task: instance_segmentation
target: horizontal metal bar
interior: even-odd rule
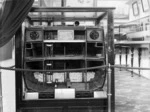
[[[144,70],[150,70],[150,68],[146,68],[142,67],[143,68],[139,67],[128,67],[117,65],[111,65],[111,67],[118,68],[133,69],[137,69]]]
[[[32,69],[28,69],[16,68],[2,67],[0,65],[0,69],[8,70],[15,71],[28,71],[35,72],[33,71],[46,72],[56,72],[54,71],[59,72],[64,72],[62,71],[66,72],[69,71],[67,72],[76,71],[81,71],[86,70],[99,69],[106,68],[109,66],[107,65],[102,65],[104,66],[100,66],[85,68],[74,69],[62,70],[46,70]],[[110,65],[110,67],[117,68],[133,69],[148,70],[150,70],[150,68],[146,68],[136,67],[128,67],[116,65]]]
[[[83,21],[88,20],[89,21],[93,21],[97,19],[98,18],[92,17],[88,17],[86,18],[82,17],[84,18],[79,17],[81,18],[71,17],[51,17],[53,16],[44,17],[30,16],[31,20],[34,21],[76,21],[74,20]]]
[[[36,72],[34,71],[41,72],[65,72],[78,71],[88,70],[99,69],[106,68],[107,67],[105,64],[104,66],[100,66],[92,67],[85,68],[73,69],[57,70],[47,70],[33,69],[27,69],[19,68],[15,68],[1,67],[0,65],[0,69],[8,70],[15,71],[19,71],[32,72]]]
[[[93,7],[95,8],[91,7],[32,7],[30,11],[31,12],[106,12],[110,10],[114,10],[115,8],[114,7],[110,7],[106,8],[104,7],[98,8],[100,7]]]

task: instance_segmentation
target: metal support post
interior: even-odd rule
[[[120,59],[120,66],[121,66],[122,56],[122,47],[120,45],[119,49]],[[121,69],[120,67],[120,72],[121,70]]]
[[[133,67],[134,61],[134,48],[132,46],[131,51],[131,67]],[[131,75],[133,78],[133,68],[131,71]]]
[[[115,57],[114,52],[114,48],[115,50],[114,45],[114,27],[113,23],[114,25],[113,16],[113,12],[114,11],[110,10],[108,12],[108,20],[107,18],[108,22],[107,20],[108,24],[108,46],[107,44],[108,48],[108,62],[110,65],[114,65],[114,60],[115,59],[114,55]],[[109,101],[108,102],[112,104],[109,104],[109,111],[107,112],[115,112],[115,79],[114,70],[115,72],[114,68],[110,68],[110,67],[108,68],[112,70],[111,71],[109,70],[111,72],[107,73],[109,74],[108,77],[109,75],[108,79],[109,77],[109,83],[108,81],[109,85],[108,98]]]
[[[126,48],[126,61],[125,59],[126,63],[126,68],[128,65],[127,66],[128,62],[128,49],[130,48],[126,47],[125,50]]]
[[[111,72],[110,63],[108,67],[107,81],[107,90],[108,104],[108,112],[111,112],[111,95],[112,97],[111,88]]]
[[[138,48],[138,55],[139,67],[140,69],[141,65],[141,60],[142,52],[142,48]],[[140,73],[141,75],[141,70],[139,69],[139,78],[141,76]]]

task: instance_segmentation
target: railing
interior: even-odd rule
[[[132,67],[133,68],[135,64],[137,64],[135,65],[139,67],[135,67],[138,68],[139,68],[138,71],[139,76],[141,76],[141,66],[146,66],[144,65],[143,65],[143,61],[145,60],[144,56],[145,58],[145,53],[144,55],[143,51],[147,53],[149,53],[148,48],[149,50],[149,44],[145,43],[147,44],[137,44],[133,46],[129,44],[118,45],[116,46],[116,50],[118,50],[118,53],[115,54],[118,55],[119,64],[122,65],[122,60],[127,68],[128,66],[128,65]],[[133,78],[133,69],[131,69],[131,75]],[[123,55],[125,55],[124,59],[122,59]],[[130,55],[130,59],[128,58]],[[120,69],[121,71],[121,68]]]

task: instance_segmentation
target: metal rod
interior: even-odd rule
[[[30,11],[31,12],[106,12],[110,10],[114,10],[115,8],[116,7],[111,7],[107,8],[103,7],[93,7],[95,8],[87,7],[32,7]]]
[[[111,95],[112,97],[111,88],[111,72],[110,63],[108,67],[107,81],[107,89],[108,103],[108,112],[111,112]]]
[[[28,71],[35,72],[33,71],[44,72],[65,72],[70,71],[68,72],[75,71],[81,71],[85,70],[100,69],[108,67],[105,65],[103,66],[89,67],[88,68],[74,69],[59,70],[45,70],[33,69],[29,69],[15,68],[4,67],[0,66],[0,69],[8,70],[17,71]],[[149,70],[150,70],[150,68],[145,68],[147,67],[143,68],[145,67],[128,67],[115,65],[111,65],[111,67],[116,68],[132,69]]]
[[[120,57],[120,64],[121,66],[122,56],[122,48],[121,45],[119,49]],[[121,67],[120,70],[121,72]]]
[[[127,66],[128,63],[128,47],[126,47],[126,68],[128,65]]]
[[[139,55],[138,59],[139,63],[139,67],[141,67],[141,60],[142,52],[142,48],[138,48],[138,57]],[[141,76],[141,72],[139,68],[139,78]]]
[[[135,69],[146,70],[150,70],[150,68],[138,67],[128,67],[117,65],[111,65],[111,67],[118,68],[131,69]]]
[[[90,67],[86,68],[74,69],[73,69],[59,70],[61,69],[55,70],[45,70],[41,69],[43,70],[35,69],[25,69],[19,68],[15,68],[1,67],[0,65],[0,69],[8,70],[17,71],[26,71],[35,72],[33,71],[42,72],[65,72],[78,71],[88,70],[99,69],[105,68],[108,66],[105,65],[103,66]]]

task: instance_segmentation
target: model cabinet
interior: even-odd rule
[[[65,27],[60,26],[56,27],[43,27],[39,28],[39,27],[26,28],[24,46],[25,44],[24,61],[24,69],[34,69],[35,71],[30,72],[24,72],[23,79],[25,84],[23,93],[25,100],[44,99],[55,99],[60,98],[58,99],[71,98],[86,98],[84,97],[94,98],[94,92],[98,91],[104,93],[103,88],[106,76],[105,69],[101,69],[79,70],[80,69],[94,67],[101,66],[105,64],[105,49],[103,29],[94,27],[90,28],[78,27]],[[106,94],[98,96],[100,98],[106,97]],[[37,97],[31,94],[37,94]],[[64,96],[60,96],[63,92]],[[71,71],[64,71],[71,69]],[[68,93],[71,89],[72,92]],[[55,70],[54,72],[49,70]],[[40,71],[36,71],[37,70],[42,70]],[[77,69],[77,71],[73,69]]]
[[[49,8],[51,7],[43,8],[33,7],[30,12],[62,12],[60,16],[50,15],[37,17],[29,14],[29,22],[31,26],[26,28],[24,36],[22,36],[21,27],[17,32],[15,38],[16,46],[16,68],[24,68],[24,71],[16,71],[16,112],[86,112],[90,111],[93,112],[106,112],[111,110],[114,112],[114,104],[115,100],[114,91],[114,68],[109,68],[111,69],[108,75],[108,79],[105,85],[106,75],[106,69],[108,68],[103,65],[107,65],[106,60],[110,65],[114,65],[114,56],[113,33],[113,8],[98,8],[100,7],[92,8],[87,7],[81,8],[65,7]],[[102,12],[95,14],[98,16],[84,17],[67,17],[65,13],[69,13],[71,12]],[[70,26],[66,24],[66,26],[62,23],[66,23],[69,21],[73,22],[76,21],[91,21],[96,24],[93,26]],[[34,26],[32,22],[48,22],[48,24],[54,26]],[[107,19],[107,26],[100,26],[99,24],[104,18]],[[107,31],[108,41],[104,36],[104,31],[106,27],[107,27]],[[55,22],[59,22],[63,24],[55,26]],[[105,43],[107,43],[108,51],[105,47]]]

